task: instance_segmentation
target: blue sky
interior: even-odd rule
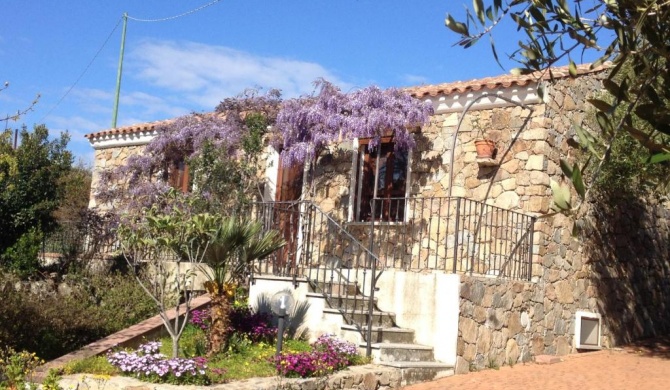
[[[494,61],[487,40],[468,50],[453,45],[457,37],[443,25],[446,12],[463,15],[463,5],[472,2],[457,0],[383,0],[291,0],[287,1],[223,0],[198,12],[169,21],[149,23],[128,20],[124,70],[118,121],[119,126],[168,118],[192,112],[210,111],[224,98],[236,95],[249,87],[280,88],[286,98],[312,92],[312,80],[322,76],[347,90],[374,84],[384,87],[442,83],[506,73]],[[0,93],[0,117],[27,106],[38,92],[41,98],[34,111],[8,126],[13,127],[43,123],[54,132],[68,130],[71,135],[70,148],[83,161],[92,161],[92,149],[82,135],[110,128],[121,37],[120,18],[125,11],[134,18],[151,19],[173,16],[207,4],[211,0],[117,0],[111,1],[71,0],[3,0],[3,21],[0,25],[0,82],[10,81],[10,88]],[[495,36],[500,57],[513,51],[518,37],[509,25],[498,30]],[[58,101],[80,76],[109,36],[108,41],[73,90],[57,105]],[[515,66],[512,62],[505,62],[506,71]]]

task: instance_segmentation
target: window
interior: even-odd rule
[[[382,221],[391,222],[404,220],[404,215],[409,156],[407,151],[394,151],[394,144],[391,137],[385,137],[379,146],[373,150],[368,150],[369,139],[359,140],[358,152],[356,157],[354,171],[354,198],[353,217],[354,221],[370,221],[373,215],[372,204],[373,199],[377,199],[374,203],[374,217],[376,221]]]
[[[189,174],[189,168],[187,164],[182,160],[178,161],[174,161],[170,166],[167,172],[165,179],[171,187],[181,191],[181,192],[186,193],[190,191]]]

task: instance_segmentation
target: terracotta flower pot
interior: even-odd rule
[[[476,151],[477,153],[477,158],[492,158],[495,150],[495,144],[492,140],[486,139],[475,140]]]

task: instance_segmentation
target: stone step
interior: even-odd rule
[[[343,309],[350,310],[368,310],[370,300],[366,297],[359,294],[355,295],[342,295],[336,294],[328,297],[328,301],[332,309],[333,308]],[[318,298],[325,298],[323,294],[324,293],[314,292],[312,293],[307,293],[307,297]],[[376,302],[376,298],[374,301]]]
[[[368,324],[368,310],[348,310],[332,308],[326,308],[322,311],[326,314],[342,314],[343,311],[346,317],[346,318],[351,320],[355,324],[361,327]],[[387,328],[395,327],[395,314],[388,312],[373,311],[372,316],[372,326],[383,327],[389,327]]]
[[[396,361],[394,362],[380,362],[379,364],[384,366],[393,367],[400,370],[401,376],[401,386],[405,386],[422,382],[430,381],[454,375],[455,373],[453,366],[444,363],[436,362],[418,362]]]
[[[337,281],[311,281],[310,284],[313,291],[319,293],[324,293],[328,295],[334,295],[353,296],[358,294],[358,287],[355,282]]]
[[[373,343],[371,346],[374,360],[380,363],[383,362],[397,362],[401,361],[410,362],[434,362],[433,347],[417,344],[395,343]]]
[[[414,336],[415,332],[413,329],[396,327],[385,327],[373,326],[371,330],[371,339],[373,343],[403,343],[410,344],[414,343]],[[346,331],[360,332],[365,340],[367,336],[367,326],[358,327],[353,325],[344,325],[340,328]]]

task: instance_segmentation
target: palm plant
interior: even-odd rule
[[[209,355],[220,352],[224,349],[228,337],[229,319],[229,314],[232,308],[231,302],[237,285],[242,281],[253,261],[263,259],[286,244],[278,231],[263,231],[261,223],[233,217],[223,218],[221,225],[217,230],[205,255],[204,262],[208,267],[200,267],[208,280],[204,285],[211,299],[211,322],[209,338]]]

